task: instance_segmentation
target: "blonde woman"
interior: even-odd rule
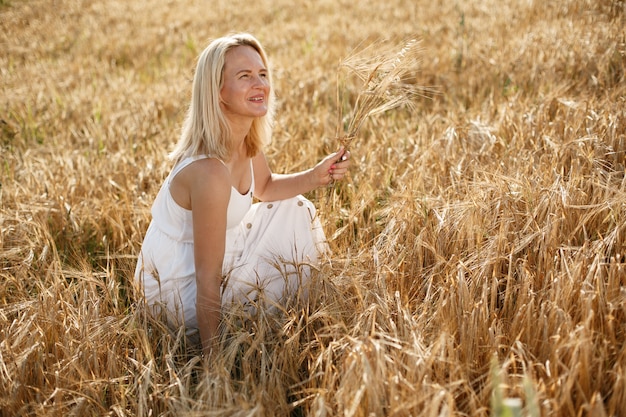
[[[258,40],[248,34],[235,34],[214,40],[199,56],[193,83],[192,97],[179,141],[170,156],[174,167],[160,189],[152,207],[152,219],[143,242],[134,277],[143,286],[146,302],[157,312],[164,312],[171,327],[185,326],[189,335],[198,334],[205,354],[214,348],[223,306],[233,303],[252,303],[256,306],[282,302],[310,277],[310,265],[315,263],[325,246],[325,236],[315,215],[315,207],[302,194],[343,178],[350,164],[350,153],[341,149],[325,158],[313,168],[293,174],[273,174],[261,147],[270,140],[274,103],[271,74],[265,52]],[[261,202],[253,204],[253,196]]]

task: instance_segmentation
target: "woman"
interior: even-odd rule
[[[146,301],[157,312],[164,312],[171,327],[185,325],[188,335],[198,330],[203,350],[206,354],[215,346],[222,306],[232,303],[253,303],[257,305],[279,303],[309,277],[311,264],[316,262],[325,245],[325,238],[313,205],[300,195],[343,178],[350,164],[348,152],[342,149],[328,156],[311,169],[294,174],[278,175],[271,172],[261,147],[270,139],[274,102],[267,57],[260,43],[250,34],[238,34],[213,40],[199,57],[193,83],[192,97],[180,139],[170,156],[175,165],[158,193],[152,208],[152,219],[144,240],[134,278],[143,285]],[[262,202],[252,204],[253,196]]]

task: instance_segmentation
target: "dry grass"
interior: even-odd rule
[[[503,397],[522,398],[527,415],[592,416],[623,415],[626,408],[626,155],[626,6],[622,0],[422,2],[400,1],[268,1],[162,2],[24,1],[0,1],[0,153],[0,415],[216,416],[221,415],[399,416],[496,415]],[[339,63],[357,46],[378,39],[420,39],[421,62],[414,75],[420,84],[435,87],[440,94],[414,98],[412,105],[368,118],[350,149],[355,161],[349,182],[338,184],[329,200],[325,189],[310,195],[319,208],[335,255],[316,277],[310,303],[294,305],[277,315],[246,319],[234,311],[225,323],[224,352],[206,367],[182,339],[145,315],[131,279],[134,259],[149,220],[149,206],[169,166],[165,156],[175,141],[187,101],[194,60],[208,39],[235,30],[251,31],[261,39],[272,58],[280,107],[274,141],[268,152],[276,169],[294,170],[310,165],[335,147],[337,114],[349,114],[351,101],[336,109],[336,77]],[[346,91],[358,95],[358,85],[345,84]]]

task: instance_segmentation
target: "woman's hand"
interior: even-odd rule
[[[350,157],[350,153],[342,146],[338,151],[329,155],[312,168],[300,172],[289,174],[273,174],[270,169],[264,154],[260,152],[253,159],[253,169],[255,177],[255,197],[262,201],[272,201],[281,200],[293,197],[299,194],[303,194],[336,181],[343,179],[347,172],[351,164]]]
[[[321,186],[327,185],[335,181],[342,180],[346,174],[351,164],[350,157],[350,152],[343,147],[341,147],[338,151],[326,157],[313,168],[313,172],[316,179]]]

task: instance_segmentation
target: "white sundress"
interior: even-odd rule
[[[243,195],[233,186],[228,206],[225,254],[223,265],[224,282],[222,290],[222,307],[235,303],[257,302],[261,292],[267,304],[280,303],[309,279],[312,265],[316,264],[320,256],[327,251],[326,239],[314,206],[311,202],[301,195],[285,200],[252,204],[254,189],[254,172],[250,190]],[[184,324],[188,335],[197,331],[196,302],[196,286],[193,241],[192,212],[178,205],[172,197],[169,189],[172,179],[189,164],[209,156],[204,155],[186,158],[176,165],[166,179],[156,197],[151,210],[152,219],[145,236],[135,269],[135,279],[143,288],[146,302],[154,314],[165,313],[170,327],[176,329]]]

